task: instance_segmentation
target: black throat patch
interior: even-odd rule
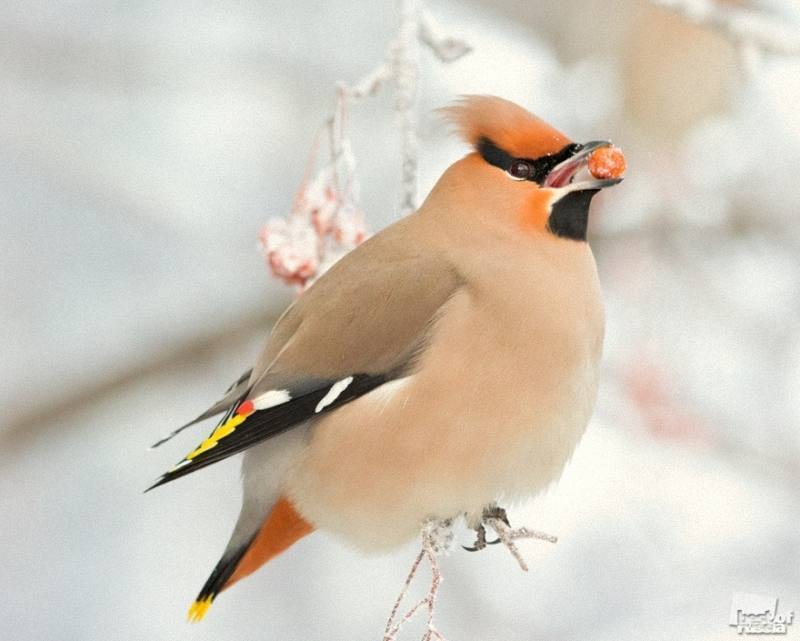
[[[588,189],[568,193],[553,204],[551,213],[548,219],[548,227],[551,232],[558,236],[579,241],[586,241],[587,235],[589,209],[592,198],[600,189]]]

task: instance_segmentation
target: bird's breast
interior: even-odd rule
[[[586,426],[595,400],[602,329],[602,311],[593,264],[584,279],[564,271],[553,289],[538,269],[526,274],[520,270],[494,278],[494,288],[465,287],[449,300],[434,327],[427,347],[412,375],[378,389],[321,419],[314,429],[309,445],[292,478],[291,492],[305,516],[317,526],[332,530],[364,548],[387,547],[417,534],[421,520],[430,516],[447,517],[478,510],[490,501],[534,495],[559,476]]]

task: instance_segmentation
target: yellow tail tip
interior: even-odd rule
[[[188,622],[195,623],[201,621],[205,616],[213,601],[213,597],[208,597],[195,601],[190,607],[187,616]]]

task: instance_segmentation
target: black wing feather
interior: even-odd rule
[[[327,413],[363,395],[394,378],[386,374],[355,374],[351,382],[332,403],[316,413],[316,407],[329,391],[335,381],[327,381],[313,389],[292,397],[288,402],[265,409],[254,412],[232,433],[219,440],[215,446],[198,455],[189,462],[172,469],[160,477],[147,491],[227,458],[269,438],[273,437],[310,418]],[[229,412],[226,417],[233,413],[237,404]]]
[[[223,395],[223,398],[218,401],[207,410],[189,422],[179,427],[163,437],[150,446],[150,449],[154,449],[165,443],[173,438],[182,431],[225,410],[225,406],[223,404],[226,400],[226,398],[233,390],[242,385],[250,378],[252,372],[252,368],[245,372],[235,381],[230,385]],[[224,422],[229,416],[232,409],[235,409],[238,401],[235,401],[231,406],[227,408],[226,414],[220,423]]]

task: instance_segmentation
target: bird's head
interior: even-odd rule
[[[573,142],[563,134],[517,105],[504,99],[488,96],[468,96],[442,111],[474,151],[450,167],[434,189],[430,197],[440,202],[443,198],[451,206],[460,209],[468,208],[483,217],[505,223],[510,222],[531,233],[540,232],[567,239],[585,240],[591,199],[600,189],[620,183],[622,166],[613,167],[604,173],[609,177],[596,178],[587,168],[591,157],[600,150],[610,150],[611,144],[606,141],[595,141],[581,144]],[[619,153],[618,162],[625,162]]]

